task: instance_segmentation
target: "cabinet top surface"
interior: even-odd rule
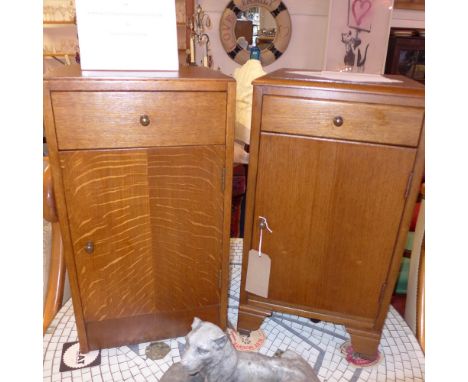
[[[259,86],[270,86],[268,85],[303,88],[317,88],[358,91],[385,93],[397,93],[415,96],[424,96],[424,86],[421,84],[407,77],[399,75],[385,75],[382,77],[394,80],[398,80],[400,82],[355,82],[343,80],[331,79],[317,75],[317,71],[283,68],[270,73],[255,80],[253,84]]]
[[[231,81],[235,81],[230,77],[225,75],[221,72],[202,67],[180,66],[178,71],[173,72],[167,71],[142,71],[138,72],[126,71],[97,71],[89,72],[81,71],[80,65],[71,65],[69,66],[63,66],[49,72],[44,75],[44,80],[50,81],[51,80],[74,80],[72,81],[80,80],[84,81],[95,80],[118,81],[148,81],[161,80],[165,81],[178,80],[192,80]]]

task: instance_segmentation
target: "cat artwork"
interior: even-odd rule
[[[363,55],[361,52],[360,46],[361,44],[361,40],[358,36],[358,32],[357,30],[355,38],[352,34],[352,30],[347,33],[341,33],[342,41],[345,45],[345,51],[344,62],[346,71],[353,71],[353,69],[356,65],[358,72],[363,72],[365,67],[365,63],[366,61],[369,44],[366,45]],[[356,51],[357,53],[357,62],[356,59]]]
[[[334,71],[373,74],[384,74],[390,32],[394,0],[329,0],[328,30],[323,69],[327,71]]]
[[[364,72],[369,44],[366,44],[365,48],[361,47],[362,41],[358,34],[362,33],[370,33],[372,25],[373,5],[372,0],[349,0],[348,7],[348,26],[351,30],[347,32],[341,33],[341,41],[345,46],[345,55],[344,57],[345,71],[354,71],[354,67],[359,72]],[[352,30],[356,31],[355,32],[354,36]]]

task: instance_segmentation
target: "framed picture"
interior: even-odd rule
[[[177,35],[176,10],[175,1],[135,0],[75,0],[76,6],[77,29],[80,50],[81,70],[89,71],[178,71],[179,67],[177,45]]]
[[[324,71],[345,71],[362,73],[383,74],[385,65],[390,29],[390,25],[393,6],[393,0],[330,0],[328,31],[326,48],[324,60]]]

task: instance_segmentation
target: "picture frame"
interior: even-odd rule
[[[376,74],[383,74],[384,70],[390,31],[390,26],[394,0],[330,0],[327,40],[324,58],[323,70],[328,71],[350,72]]]
[[[130,2],[125,0],[75,0],[78,38],[80,50],[80,62],[82,71],[90,72],[103,71],[178,71],[179,67],[177,36],[176,9],[174,1],[135,0]]]

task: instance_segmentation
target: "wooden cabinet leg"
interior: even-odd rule
[[[237,327],[238,332],[243,333],[248,333],[251,331],[257,330],[262,324],[264,319],[269,316],[271,316],[271,311],[266,310],[248,305],[241,304],[239,308]]]
[[[359,357],[371,360],[375,360],[378,356],[378,346],[380,342],[381,332],[371,331],[367,331],[360,329],[346,328],[351,337],[351,345],[355,354]]]

